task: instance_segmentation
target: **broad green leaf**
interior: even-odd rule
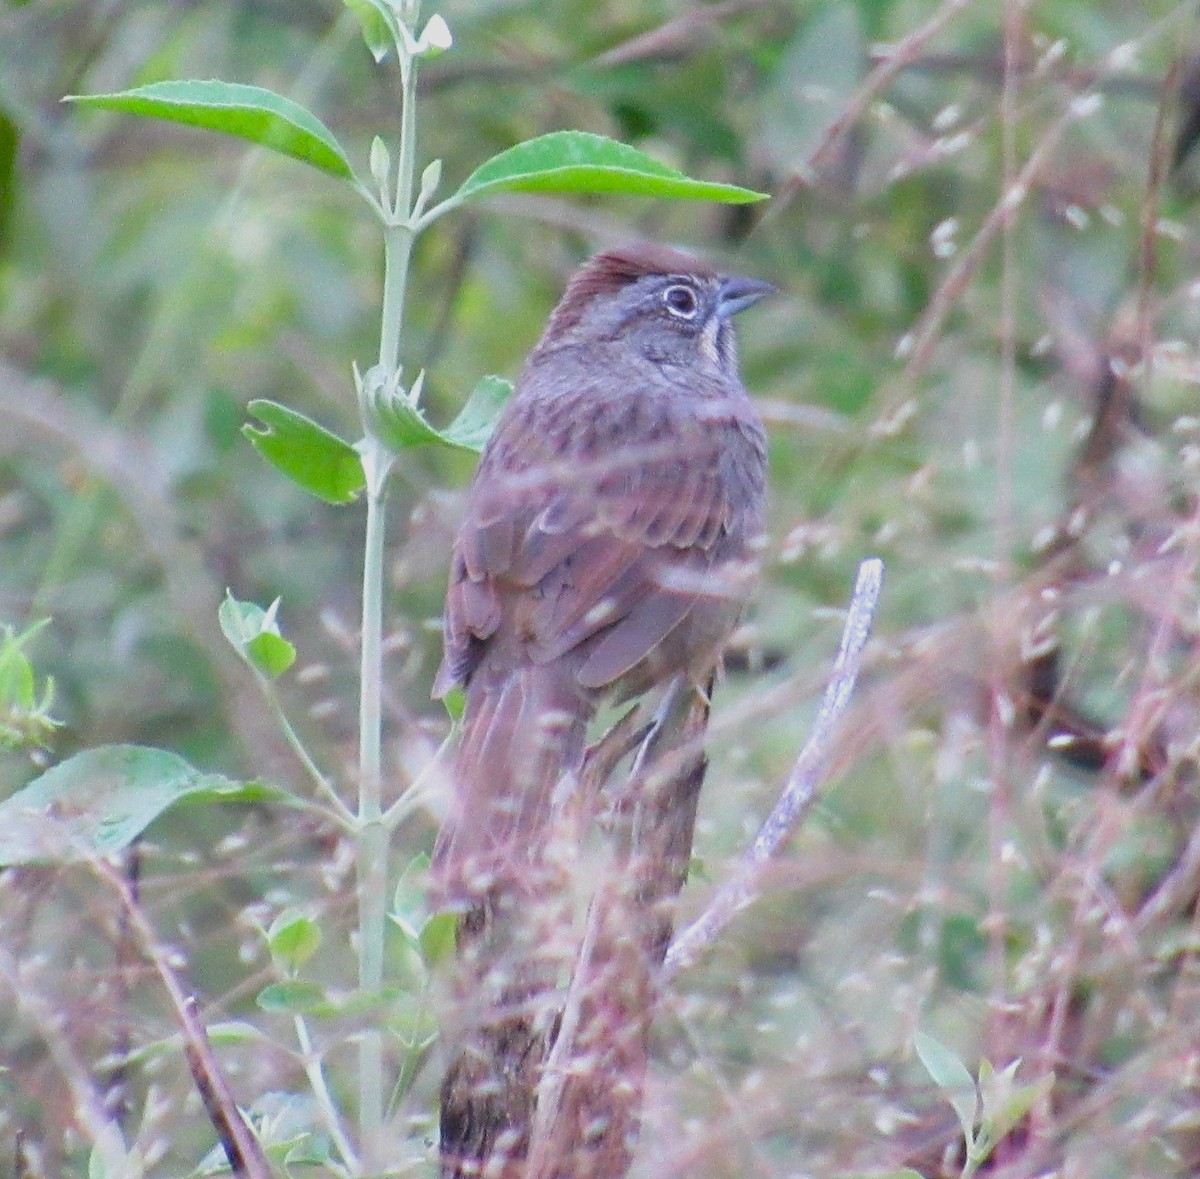
[[[731,203],[750,203],[765,199],[769,195],[733,185],[698,181],[634,148],[603,136],[577,131],[557,131],[519,144],[486,161],[469,176],[450,202],[456,204],[505,191],[624,193],[678,199],[695,199]]]
[[[249,802],[280,798],[280,792],[259,782],[238,782],[216,774],[203,773],[170,751],[132,745],[107,745],[85,751],[57,765],[0,804],[0,865],[69,861],[123,850],[167,809],[180,802]]]
[[[280,635],[276,618],[280,602],[278,598],[265,610],[253,603],[238,601],[229,590],[218,611],[218,620],[227,640],[247,663],[270,678],[276,678],[290,668],[296,657],[296,648]]]
[[[965,1066],[952,1051],[933,1037],[918,1031],[914,1036],[914,1048],[931,1079],[955,1110],[967,1142],[973,1142],[978,1103],[976,1083]]]
[[[336,504],[351,503],[366,485],[360,457],[353,446],[304,415],[272,401],[259,399],[249,402],[247,409],[265,428],[249,424],[243,426],[243,433],[264,458],[301,487],[320,499]]]
[[[393,51],[400,37],[395,14],[385,0],[344,0],[345,5],[357,16],[361,24],[364,40],[376,62],[382,62],[388,54]]]
[[[340,179],[353,179],[353,171],[340,144],[326,126],[304,107],[265,88],[216,80],[178,80],[160,82],[116,93],[67,96],[66,100],[85,106],[148,116],[214,130],[254,142],[280,154],[296,158]]]
[[[309,960],[319,947],[322,939],[321,931],[316,922],[298,911],[289,909],[280,914],[272,924],[267,933],[268,946],[273,959],[282,969],[293,972]]]
[[[477,452],[481,451],[489,438],[498,417],[513,392],[513,384],[500,376],[484,376],[476,385],[460,412],[443,433],[444,440],[456,446]]]

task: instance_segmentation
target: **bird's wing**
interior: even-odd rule
[[[737,427],[728,418],[705,421],[667,401],[653,407],[630,396],[588,404],[586,422],[514,420],[486,455],[457,541],[446,610],[446,655],[439,681],[440,690],[469,677],[490,643],[514,644],[529,663],[548,663],[578,648],[581,684],[600,688],[615,681],[652,651],[703,597],[719,541],[733,523],[738,490],[723,456]],[[525,449],[518,452],[506,443],[519,436]]]

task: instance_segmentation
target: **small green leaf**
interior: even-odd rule
[[[434,14],[430,19],[417,40],[417,52],[427,57],[435,57],[451,48],[453,43],[452,35],[444,19],[438,14]]]
[[[442,703],[451,720],[455,722],[460,721],[465,710],[465,691],[460,687],[454,687],[445,692],[442,697]]]
[[[914,1048],[931,1079],[954,1109],[968,1143],[973,1142],[978,1110],[978,1097],[976,1083],[965,1066],[953,1052],[933,1037],[918,1031],[914,1036]]]
[[[280,914],[272,924],[267,933],[268,946],[272,957],[280,968],[293,973],[312,957],[320,945],[322,938],[321,930],[314,920],[293,909],[289,909]]]
[[[993,1144],[998,1144],[1028,1113],[1032,1107],[1052,1089],[1055,1080],[1054,1073],[1045,1074],[1036,1081],[1026,1084],[1017,1084],[1016,1076],[1021,1060],[1015,1060],[997,1074],[987,1058],[980,1061],[979,1086],[981,1105],[981,1122]]]
[[[296,651],[294,645],[276,633],[263,632],[247,642],[246,650],[250,660],[258,669],[271,678],[275,678],[287,671],[295,661]]]
[[[0,748],[19,748],[23,746],[45,746],[59,724],[50,714],[54,693],[53,680],[47,677],[39,701],[34,668],[22,648],[50,622],[45,618],[18,634],[9,626],[0,627]]]
[[[253,603],[239,601],[228,591],[218,611],[218,619],[225,637],[244,660],[267,677],[276,678],[290,668],[296,657],[295,647],[280,635],[276,618],[280,602],[278,598],[265,610]]]
[[[219,775],[203,773],[169,751],[132,745],[109,745],[91,749],[67,759],[0,804],[0,865],[72,861],[92,855],[107,855],[125,848],[167,809],[182,801],[250,802],[281,798],[280,792],[259,782],[242,783]]]
[[[426,853],[420,853],[411,859],[401,873],[394,892],[391,916],[399,928],[414,942],[419,940],[421,929],[427,919],[426,891],[427,875],[431,859]]]
[[[372,366],[362,377],[360,383],[360,400],[369,415],[367,419],[375,436],[394,452],[423,445],[450,445],[427,420],[418,405],[418,399],[423,379],[419,376],[413,390],[405,390],[399,383],[399,373],[390,381],[384,376],[379,366]]]
[[[91,95],[72,95],[63,100],[86,106],[154,117],[223,132],[261,145],[280,154],[296,158],[340,179],[353,180],[353,172],[345,153],[329,129],[306,108],[265,88],[216,80],[177,80],[160,82],[120,92]]]
[[[424,958],[426,966],[432,969],[452,956],[456,947],[457,914],[449,912],[442,912],[434,915],[426,921],[420,933],[419,942]]]
[[[330,999],[324,988],[313,982],[305,980],[293,979],[270,984],[262,989],[255,998],[260,1009],[270,1013],[287,1015],[326,1013],[331,1011]]]
[[[750,203],[766,199],[769,195],[729,184],[698,181],[630,146],[602,136],[576,131],[557,131],[519,144],[486,161],[467,178],[451,201],[456,204],[505,191],[623,193],[678,199],[695,199],[731,203]]]
[[[386,1015],[386,1026],[388,1031],[410,1050],[421,1050],[434,1042],[438,1034],[438,1022],[423,998],[409,996],[398,1000],[392,1004]]]
[[[318,498],[337,505],[352,502],[366,485],[360,457],[353,446],[304,415],[272,401],[260,399],[249,402],[247,410],[267,428],[263,429],[250,424],[243,427],[243,433],[265,459],[300,486]]]
[[[443,433],[444,441],[464,449],[480,452],[486,443],[502,410],[513,392],[513,384],[500,376],[484,376],[476,385],[460,412]]]
[[[344,0],[345,5],[357,16],[362,27],[363,36],[369,50],[377,63],[382,62],[401,39],[394,12],[384,0]]]

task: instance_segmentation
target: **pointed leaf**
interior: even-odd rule
[[[293,979],[282,982],[270,984],[262,989],[256,997],[256,1004],[264,1011],[276,1014],[328,1014],[334,1009],[324,988],[314,982],[304,980]]]
[[[952,1051],[933,1037],[918,1031],[914,1036],[914,1048],[931,1079],[955,1110],[968,1143],[973,1140],[978,1104],[976,1084],[966,1067]]]
[[[444,693],[442,697],[442,703],[451,721],[456,722],[461,720],[465,710],[465,693],[461,687],[453,687]]]
[[[520,143],[485,162],[468,177],[451,201],[456,204],[504,191],[579,192],[627,193],[677,199],[696,199],[730,203],[749,203],[767,199],[767,194],[728,184],[698,181],[634,148],[602,136],[576,131],[559,131]]]
[[[429,918],[421,930],[419,942],[426,966],[431,969],[452,956],[456,947],[456,938],[458,923],[458,915],[450,912],[440,912]]]
[[[276,678],[290,668],[296,657],[296,647],[280,635],[275,615],[281,600],[277,598],[266,611],[253,603],[238,601],[229,590],[218,611],[218,619],[225,637],[244,660],[269,678]]]
[[[306,108],[265,88],[216,80],[177,80],[160,82],[116,93],[67,96],[66,100],[85,106],[148,116],[214,130],[256,143],[276,152],[300,160],[341,179],[353,180],[353,172],[345,153],[329,129]]]
[[[341,504],[352,502],[366,484],[360,457],[353,446],[304,415],[269,400],[253,400],[246,407],[266,428],[248,424],[243,427],[243,434],[266,460],[311,494],[330,503]]]
[[[477,452],[481,451],[489,438],[498,417],[513,392],[513,384],[500,376],[484,376],[477,384],[459,414],[443,433],[444,440],[456,446]]]
[[[0,804],[0,865],[70,861],[93,855],[108,855],[127,846],[167,809],[181,801],[251,802],[282,797],[278,791],[259,782],[240,783],[220,775],[203,773],[172,752],[133,745],[109,745],[88,750],[64,761]]]
[[[346,6],[353,11],[361,23],[364,40],[377,63],[382,62],[400,39],[395,14],[384,0],[343,0]]]
[[[267,933],[268,948],[277,965],[289,972],[294,972],[312,957],[321,944],[322,936],[320,928],[315,921],[294,909],[287,909],[275,919]]]

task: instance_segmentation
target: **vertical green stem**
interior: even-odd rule
[[[363,574],[360,703],[358,850],[357,856],[359,985],[364,994],[378,993],[382,987],[388,904],[388,832],[382,821],[382,716],[382,630],[384,583],[385,496],[392,456],[365,421],[366,439],[361,451],[367,486],[367,511]],[[385,226],[384,283],[379,362],[389,384],[397,372],[406,286],[414,236],[411,220],[415,150],[415,62],[398,46],[403,92],[401,132],[395,203]],[[359,1122],[362,1162],[367,1174],[382,1169],[385,1099],[383,1034],[377,1026],[366,1028],[359,1044]]]
[[[359,932],[359,986],[364,993],[377,993],[382,986],[387,900],[387,833],[381,821],[381,731],[383,562],[385,473],[379,469],[379,454],[375,462],[365,461],[368,477],[367,513],[363,589],[360,720],[360,779],[357,875]],[[359,1081],[361,1150],[368,1172],[377,1168],[384,1108],[383,1049],[382,1033],[372,1026],[363,1031],[359,1049]],[[368,451],[381,449],[368,444]]]

